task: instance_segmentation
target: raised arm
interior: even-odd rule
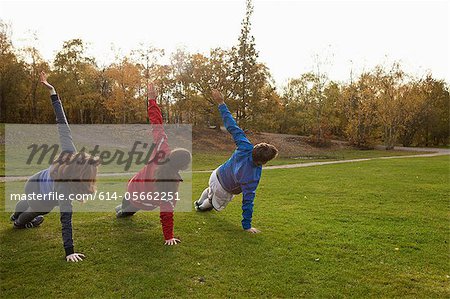
[[[226,129],[231,134],[238,149],[245,150],[252,150],[253,146],[246,136],[244,132],[237,124],[235,120],[232,116],[229,110],[224,101],[222,94],[217,90],[212,90],[212,97],[219,105],[218,107]]]
[[[157,151],[162,151],[169,155],[171,150],[168,143],[167,136],[164,130],[162,114],[160,109],[156,101],[158,95],[153,83],[149,83],[147,90],[148,108],[148,117],[151,124],[153,139],[157,147]],[[162,202],[160,208],[160,220],[165,241],[164,245],[175,245],[181,242],[180,240],[174,237],[173,207],[170,202]],[[168,190],[164,187],[158,186],[160,190]]]
[[[158,150],[162,150],[169,154],[170,150],[167,140],[167,136],[164,130],[162,114],[160,109],[156,101],[157,93],[153,84],[149,83],[147,92],[148,104],[148,117],[151,124],[153,139],[156,145]]]
[[[45,72],[41,72],[40,76],[40,80],[43,85],[50,91],[52,104],[56,118],[56,122],[57,124],[61,148],[63,152],[69,152],[73,153],[77,151],[73,143],[71,132],[68,123],[62,104],[53,86],[47,82],[47,76]]]

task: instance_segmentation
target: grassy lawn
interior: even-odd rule
[[[0,176],[4,176],[5,172],[5,146],[4,144],[0,144]]]
[[[424,154],[423,152],[414,152],[390,150],[391,151],[381,150],[367,150],[347,149],[345,150],[323,151],[321,154],[307,155],[300,157],[278,157],[274,160],[270,161],[266,166],[314,162],[370,158],[407,155]],[[217,152],[213,153],[199,152],[193,151],[193,159],[192,170],[196,171],[203,170],[213,170],[221,164],[225,162],[230,156],[232,152]],[[8,176],[24,176],[31,175],[49,165],[26,165],[23,160],[15,160],[19,157],[28,156],[26,155],[14,155],[14,159],[9,159],[9,165]],[[103,165],[101,171],[105,173],[124,172],[124,167],[114,163],[109,165]],[[5,148],[4,144],[0,144],[0,176],[5,175],[5,167],[4,163],[5,152]],[[133,165],[127,172],[131,172],[138,171],[141,166],[137,165]]]
[[[371,158],[393,156],[424,154],[423,152],[412,152],[393,150],[369,150],[347,149],[341,150],[324,150],[320,153],[311,155],[310,154],[300,157],[278,157],[267,164],[267,166],[315,162],[327,161],[344,160],[367,158]],[[192,168],[194,171],[199,170],[212,170],[227,160],[231,154],[231,152],[217,152],[213,153],[203,152],[193,152],[193,164]]]
[[[1,243],[1,294],[3,298],[44,297],[144,298],[157,297],[307,297],[311,298],[374,297],[446,298],[450,297],[449,236],[449,157],[383,160],[295,169],[265,170],[255,203],[254,225],[263,231],[258,236],[244,233],[240,226],[240,195],[224,211],[199,214],[194,212],[175,214],[175,232],[184,241],[180,246],[162,247],[162,236],[157,213],[139,213],[131,219],[117,221],[111,213],[77,213],[73,217],[75,249],[86,254],[87,258],[84,262],[71,264],[64,262],[58,213],[49,214],[41,228],[30,230],[13,231],[8,220],[9,213],[2,213],[0,219]],[[208,173],[196,173],[193,185],[194,198],[199,195],[208,180]],[[204,169],[214,165],[218,158],[214,156],[205,161]]]

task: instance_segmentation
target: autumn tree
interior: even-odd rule
[[[27,114],[26,105],[23,100],[26,98],[26,92],[27,76],[25,66],[23,62],[17,56],[11,40],[11,36],[10,27],[0,20],[0,118],[2,122],[18,122],[22,121],[26,122],[30,122],[31,120]]]
[[[418,143],[427,146],[433,145],[436,146],[441,144],[444,145],[449,144],[449,140],[450,134],[449,130],[450,116],[450,100],[448,84],[441,80],[436,80],[430,74],[421,83],[424,94],[424,103],[423,107],[424,121],[418,132]]]
[[[96,111],[97,106],[97,102],[101,100],[100,86],[99,86],[101,74],[98,69],[94,58],[86,54],[86,44],[80,39],[73,39],[63,43],[63,47],[56,55],[53,63],[54,69],[49,78],[57,88],[62,97],[69,99],[71,100],[65,105],[67,112],[73,123],[86,123],[95,122],[99,113],[105,111]]]
[[[201,104],[199,112],[204,114],[206,116],[205,121],[210,125],[214,125],[218,130],[222,124],[220,117],[217,111],[217,105],[211,96],[211,88],[217,88],[221,90],[227,99],[227,103],[232,109],[235,107],[236,103],[233,96],[233,87],[230,76],[231,70],[230,52],[222,49],[212,49],[208,56],[196,53],[190,56],[190,60],[188,68],[188,72],[191,77],[191,85],[198,95],[203,98],[203,104]]]
[[[284,91],[284,127],[290,126],[296,128],[297,133],[312,136],[312,141],[317,144],[326,144],[330,138],[332,131],[336,125],[336,115],[337,105],[340,95],[340,91],[338,85],[333,82],[326,83],[327,79],[322,75],[317,75],[317,73],[309,72],[296,79],[290,79]]]
[[[183,49],[177,49],[171,56],[170,61],[172,84],[172,94],[174,102],[173,108],[176,121],[181,123],[186,122],[195,125],[202,123],[204,112],[207,111],[204,107],[209,105],[205,102],[204,97],[200,95],[194,83],[193,70],[195,65],[192,61],[193,56]]]
[[[402,116],[402,121],[399,130],[398,140],[404,146],[409,146],[413,145],[414,139],[421,127],[425,125],[426,119],[430,106],[427,102],[427,95],[426,88],[424,88],[423,80],[415,80],[407,84],[402,87],[403,91],[403,97],[402,102],[399,108]]]
[[[433,146],[449,144],[449,87],[447,82],[434,78],[431,73],[419,79],[403,71],[397,62],[390,66],[379,66],[363,73],[354,80],[352,74],[349,82],[333,82],[323,69],[330,64],[317,61],[312,71],[290,80],[278,93],[268,67],[259,61],[254,38],[251,34],[252,1],[246,2],[246,11],[237,45],[229,49],[214,48],[207,53],[192,53],[179,49],[170,55],[168,62],[161,63],[164,50],[142,45],[127,55],[117,54],[115,60],[99,68],[94,58],[88,55],[87,45],[81,39],[73,39],[65,42],[51,64],[42,57],[34,42],[37,37],[33,36],[29,45],[19,50],[12,45],[10,27],[0,21],[0,119],[4,122],[42,123],[54,121],[53,112],[48,101],[48,93],[38,87],[38,73],[42,70],[48,71],[50,79],[65,102],[66,112],[71,123],[142,123],[146,121],[146,86],[149,80],[154,81],[159,91],[159,102],[166,123],[189,123],[203,127],[208,125],[220,130],[222,123],[216,104],[211,98],[211,88],[219,88],[225,96],[227,104],[243,128],[252,130],[296,134],[311,136],[316,143],[325,145],[330,138],[346,138],[350,144],[360,148],[371,148],[383,142],[388,149],[399,143],[406,146],[417,145]]]
[[[27,91],[25,100],[27,104],[29,115],[41,115],[42,119],[48,119],[52,112],[49,103],[48,94],[44,89],[40,88],[40,84],[39,75],[41,71],[49,72],[49,65],[42,57],[38,49],[34,44],[38,41],[36,34],[32,34],[30,44],[32,45],[27,46],[19,51],[20,58],[23,60],[27,76],[27,80],[26,85]]]
[[[360,148],[373,148],[377,141],[377,135],[378,121],[376,113],[376,107],[377,103],[375,99],[376,93],[374,82],[374,76],[370,73],[363,73],[356,82],[353,82],[343,87],[339,109],[344,114],[346,119],[344,131],[346,137],[350,144]]]
[[[159,59],[164,55],[164,50],[148,45],[140,44],[139,48],[131,51],[130,55],[131,59],[129,60],[133,61],[140,70],[142,78],[145,79],[142,81],[143,85],[138,88],[139,96],[145,97],[146,92],[146,88],[150,81],[154,81],[161,75],[161,71],[158,67],[157,63]],[[160,94],[162,94],[162,86],[157,86],[160,90]],[[148,123],[148,116],[147,121]]]
[[[270,88],[269,76],[269,71],[265,65],[258,62],[258,51],[256,50],[255,39],[251,32],[251,18],[254,8],[251,0],[246,0],[246,10],[245,15],[241,24],[241,32],[238,41],[238,45],[233,47],[230,52],[232,67],[229,73],[231,77],[232,86],[230,90],[233,90],[229,95],[235,102],[235,106],[233,110],[236,111],[236,118],[239,124],[244,127],[252,127],[251,119],[254,114],[253,110],[255,110],[262,100],[264,91]],[[253,129],[257,129],[254,125]]]
[[[382,128],[382,138],[386,149],[393,149],[397,141],[398,136],[403,117],[401,113],[402,102],[405,95],[406,88],[404,88],[404,82],[406,75],[402,70],[398,63],[394,63],[388,71],[383,66],[377,66],[374,71],[375,87],[377,91],[375,95],[377,102],[376,109]]]
[[[145,95],[140,92],[143,84],[143,80],[139,66],[135,64],[128,59],[124,58],[114,63],[106,70],[106,74],[111,81],[111,92],[109,97],[105,102],[106,109],[116,122],[121,123],[127,123],[144,122],[146,116]]]

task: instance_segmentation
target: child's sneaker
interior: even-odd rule
[[[134,213],[128,212],[123,212],[122,207],[122,205],[118,205],[115,209],[116,213],[116,217],[119,218],[124,218],[129,217],[134,215]]]
[[[41,215],[40,215],[36,217],[31,221],[30,222],[25,224],[26,225],[18,225],[17,222],[14,222],[14,228],[22,229],[25,228],[34,228],[39,226],[44,221],[44,217]]]
[[[214,208],[212,206],[208,208],[203,208],[199,207],[202,205],[198,202],[200,201],[198,200],[194,202],[194,206],[196,211],[199,212],[203,212],[210,211]]]
[[[199,205],[198,200],[194,202],[194,207],[196,211],[199,211]]]
[[[12,215],[11,213],[10,220],[11,221],[13,222],[18,219],[14,216],[15,214],[14,212]]]

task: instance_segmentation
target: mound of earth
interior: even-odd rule
[[[346,142],[338,141],[332,141],[329,147],[323,148],[316,147],[308,141],[307,137],[303,136],[284,134],[248,132],[247,136],[253,144],[263,142],[270,143],[277,147],[279,151],[279,155],[283,157],[299,157],[313,155],[317,155],[325,151],[350,148]],[[225,151],[230,152],[235,149],[235,145],[230,134],[222,128],[220,131],[215,129],[197,128],[194,127],[192,132],[193,144],[193,150],[203,152],[223,152]]]

